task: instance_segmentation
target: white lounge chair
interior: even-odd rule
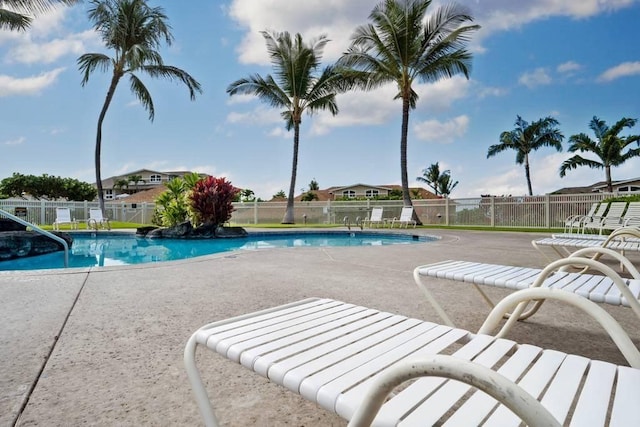
[[[87,222],[87,228],[91,228],[95,230],[99,228],[111,230],[111,225],[109,219],[103,216],[101,209],[97,208],[90,208],[90,216]]]
[[[573,233],[574,229],[580,231],[582,230],[582,224],[587,218],[591,218],[596,212],[600,204],[598,203],[593,203],[589,210],[586,214],[582,214],[572,215],[566,218],[564,222],[564,233]]]
[[[497,305],[477,335],[463,330],[328,299],[309,299],[205,325],[192,335],[185,347],[184,362],[205,426],[219,426],[195,360],[196,347],[209,349],[253,371],[350,421],[348,426],[420,426],[443,425],[454,426],[498,425],[520,425],[520,418],[529,426],[587,425],[591,426],[640,425],[637,397],[640,393],[640,354],[616,321],[600,307],[574,294],[550,289],[528,289],[514,293]],[[597,320],[604,326],[625,356],[631,367],[621,366],[490,336],[505,312],[531,298],[556,298],[578,306],[592,305]],[[395,386],[405,381],[426,376],[391,394]]]
[[[605,230],[614,230],[621,227],[623,224],[623,214],[627,206],[627,202],[611,202],[609,208],[599,224],[598,228],[600,235]]]
[[[56,218],[53,224],[53,229],[59,231],[60,229],[60,225],[65,224],[69,224],[72,229],[78,229],[78,222],[72,218],[71,213],[69,208],[56,208]]]
[[[594,302],[630,307],[640,319],[640,273],[628,258],[613,250],[595,246],[578,250],[569,257],[554,261],[543,269],[451,260],[417,267],[414,271],[414,280],[438,314],[448,326],[454,326],[453,322],[433,296],[425,280],[427,278],[447,279],[470,284],[476,289],[490,306],[495,305],[480,286],[488,286],[516,290],[540,287],[571,292]],[[623,278],[606,264],[600,263],[596,258],[607,255],[621,262],[631,275],[631,279]],[[543,301],[539,301],[525,313],[523,305],[509,321],[523,320],[536,313]],[[581,267],[595,270],[602,274],[588,274],[583,272],[569,272],[568,268]]]
[[[379,226],[384,226],[386,223],[386,219],[383,218],[383,207],[373,207],[370,214],[369,218],[365,219],[363,222],[363,226],[369,226],[371,229],[374,225]]]
[[[587,229],[598,229],[609,206],[609,203],[600,203],[595,213],[582,219],[581,227],[579,231],[582,233]]]
[[[640,227],[640,202],[630,202],[624,215],[623,220],[623,227]]]
[[[416,226],[416,222],[413,218],[413,207],[409,206],[410,207],[403,207],[399,218],[393,218],[390,226],[392,229],[397,222],[399,228],[403,226],[407,229],[409,224],[413,224],[414,229]]]
[[[561,258],[571,254],[571,250],[576,250],[581,248],[596,247],[604,247],[618,251],[623,254],[627,251],[632,252],[640,252],[640,229],[633,227],[620,227],[607,236],[582,234],[572,234],[553,235],[551,237],[533,240],[532,246],[548,260],[552,260],[542,248],[549,247]]]

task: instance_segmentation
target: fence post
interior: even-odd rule
[[[40,200],[40,205],[41,213],[40,224],[42,225],[46,224],[45,206],[45,202],[44,200]]]
[[[490,215],[491,213],[490,219],[490,223],[491,227],[495,227],[495,197],[491,196],[490,197]]]
[[[257,199],[258,198],[254,199],[254,225],[257,225],[258,223],[258,203]]]
[[[445,216],[446,220],[445,221],[445,225],[448,226],[450,225],[449,210],[449,198],[447,197],[445,197]]]
[[[550,196],[549,194],[545,194],[545,222],[546,228],[550,228],[551,227],[550,222]]]
[[[88,202],[86,199],[84,202],[83,211],[84,209],[83,215],[84,219],[88,220],[89,219],[88,210]]]

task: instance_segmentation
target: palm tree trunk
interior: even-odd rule
[[[408,93],[403,96],[402,116],[400,153],[401,171],[401,181],[403,197],[403,204],[405,207],[409,206],[413,206],[409,191],[407,167],[407,141],[408,135],[409,113],[410,108],[409,97]],[[414,209],[413,212],[413,219],[417,225],[422,225]]]
[[[114,94],[120,77],[114,73],[114,74],[101,111],[98,119],[97,128],[95,152],[95,158],[96,184],[97,188],[99,205],[103,215],[106,217],[103,189],[101,179],[101,150],[102,126],[105,116]]]
[[[294,224],[294,207],[295,187],[297,172],[298,155],[299,143],[299,129],[300,125],[299,121],[295,120],[294,123],[294,138],[293,155],[291,179],[285,214],[281,224]]]
[[[607,190],[609,193],[613,193],[612,181],[611,176],[611,169],[610,165],[606,165],[605,167],[606,181],[607,186]]]
[[[532,196],[533,194],[532,190],[532,186],[530,174],[530,167],[528,157],[529,156],[525,154],[525,174],[527,182],[529,196]]]

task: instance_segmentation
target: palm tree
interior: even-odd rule
[[[640,135],[632,135],[623,137],[618,134],[625,128],[631,128],[637,123],[637,119],[622,118],[611,127],[607,126],[604,120],[601,120],[594,116],[589,125],[596,137],[595,141],[583,133],[572,135],[569,139],[570,145],[567,151],[574,152],[589,152],[596,155],[601,161],[584,158],[577,154],[562,163],[559,176],[564,177],[567,171],[582,166],[593,168],[605,169],[606,182],[608,193],[613,191],[611,175],[611,167],[619,166],[631,158],[640,156],[640,148],[630,149],[623,152],[629,145],[635,142],[640,145]]]
[[[458,185],[458,181],[452,181],[449,170],[443,172],[438,181],[438,187],[441,194],[447,198],[449,197],[454,188]]]
[[[145,181],[142,177],[141,175],[131,175],[127,177],[128,181],[133,183],[135,187],[135,192],[138,192],[138,182],[140,182],[144,183]]]
[[[104,71],[112,68],[112,78],[98,120],[97,127],[95,155],[96,182],[100,207],[104,211],[104,198],[102,190],[100,163],[102,136],[102,125],[120,79],[125,75],[129,75],[131,90],[149,114],[149,120],[154,121],[154,105],[150,94],[142,81],[135,73],[139,72],[153,78],[163,78],[180,81],[188,87],[191,100],[195,99],[196,92],[202,93],[200,84],[186,72],[174,66],[165,65],[158,50],[163,41],[169,46],[173,40],[167,16],[160,7],[150,8],[144,0],[92,0],[88,15],[106,46],[114,51],[114,58],[101,53],[87,53],[78,58],[79,69],[83,73],[82,86],[86,85],[92,72],[97,69]]]
[[[0,30],[21,31],[27,30],[31,25],[33,17],[29,15],[36,15],[52,9],[59,3],[66,5],[73,5],[81,0],[0,0]]]
[[[113,189],[117,189],[121,191],[125,188],[127,188],[128,189],[130,181],[131,180],[123,179],[119,179],[115,181],[113,185]]]
[[[324,34],[308,44],[304,43],[300,34],[296,34],[293,40],[288,32],[272,33],[264,31],[263,34],[276,78],[270,75],[263,77],[257,74],[235,81],[228,86],[227,91],[230,95],[241,94],[253,94],[273,107],[282,108],[281,117],[286,121],[286,130],[294,130],[292,171],[286,210],[282,224],[294,224],[294,197],[298,158],[300,126],[305,110],[308,114],[327,109],[333,116],[339,112],[335,97],[337,89],[344,82],[332,66],[327,66],[318,74],[316,73],[320,65],[323,50],[328,40]]]
[[[559,123],[555,118],[547,117],[536,121],[530,124],[517,115],[515,123],[516,128],[510,131],[505,131],[500,134],[500,144],[496,144],[489,147],[487,157],[488,158],[508,149],[516,150],[516,164],[524,164],[529,196],[533,195],[530,171],[530,167],[529,154],[534,151],[544,146],[549,146],[554,148],[558,151],[562,151],[562,142],[564,136],[557,127]]]
[[[423,170],[423,175],[416,178],[417,181],[423,182],[430,186],[434,191],[434,193],[437,197],[439,189],[438,183],[441,176],[439,168],[439,162],[435,162],[437,163],[432,164],[427,168]]]
[[[423,175],[416,178],[417,181],[423,182],[430,186],[434,191],[434,195],[443,194],[446,198],[457,185],[458,181],[453,182],[450,175],[450,171],[447,170],[440,172],[439,166],[439,162],[437,162],[424,169],[423,170]]]
[[[370,90],[388,83],[396,83],[398,90],[395,99],[402,99],[402,117],[400,145],[401,180],[403,202],[404,206],[412,206],[409,190],[407,168],[407,139],[410,109],[415,109],[419,97],[412,87],[417,80],[424,82],[432,82],[461,73],[468,79],[473,55],[464,48],[472,32],[480,28],[476,25],[463,25],[473,19],[467,8],[454,4],[439,7],[430,17],[426,18],[426,12],[432,0],[384,0],[373,9],[369,16],[372,23],[358,27],[352,37],[352,43],[345,55],[339,60],[339,64],[361,74],[356,82],[362,88]],[[419,221],[414,210],[414,220]]]

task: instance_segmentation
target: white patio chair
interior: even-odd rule
[[[624,215],[623,220],[623,227],[640,227],[640,202],[630,202]]]
[[[611,202],[609,208],[604,216],[600,222],[598,229],[600,234],[605,230],[614,230],[621,227],[623,224],[623,214],[627,206],[627,202]]]
[[[521,420],[531,426],[587,425],[591,426],[640,425],[637,397],[640,393],[640,354],[618,323],[603,309],[588,300],[567,292],[543,288],[518,291],[497,305],[477,335],[467,331],[333,300],[313,298],[208,324],[197,330],[187,342],[184,353],[185,368],[206,426],[219,425],[195,360],[197,346],[211,350],[269,379],[349,421],[349,426],[427,426],[436,425],[457,426],[494,425],[519,425]],[[495,329],[503,314],[531,298],[551,298],[563,301],[590,312],[605,329],[625,356],[631,367],[615,365],[487,335]],[[393,390],[397,384],[418,377],[423,377],[401,389]]]
[[[87,228],[90,228],[96,230],[99,228],[111,230],[111,225],[109,219],[103,216],[101,209],[97,208],[90,208],[90,216],[87,222]]]
[[[564,222],[564,233],[573,233],[574,229],[580,231],[582,230],[582,225],[585,220],[594,216],[600,204],[598,203],[593,203],[589,210],[586,214],[582,214],[572,215],[566,218]]]
[[[363,221],[363,227],[368,225],[371,229],[374,225],[379,226],[384,226],[386,223],[386,219],[383,218],[383,207],[373,207],[369,217]]]
[[[601,203],[598,207],[595,213],[589,216],[587,216],[582,220],[580,232],[584,233],[585,230],[590,229],[598,229],[609,206],[609,203]]]
[[[416,222],[413,218],[413,207],[409,206],[410,207],[403,207],[399,218],[393,218],[390,226],[392,229],[397,222],[399,229],[404,225],[407,229],[409,224],[413,224],[414,229],[416,226]]]
[[[60,225],[65,224],[69,224],[72,229],[78,229],[78,223],[73,217],[72,219],[71,213],[69,208],[62,208],[58,207],[56,210],[56,217],[53,223],[53,230],[60,231]]]

